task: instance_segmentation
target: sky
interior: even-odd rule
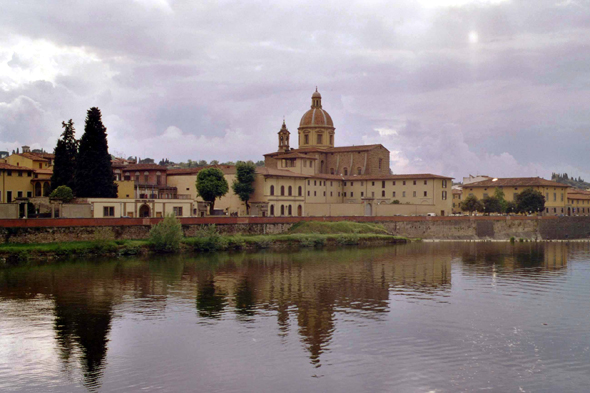
[[[95,105],[101,109],[111,154],[175,160],[261,160],[263,154],[278,150],[277,134],[284,118],[292,134],[291,146],[296,147],[298,121],[311,105],[311,95],[317,86],[322,96],[323,107],[334,119],[337,146],[381,143],[390,150],[392,173],[433,173],[455,177],[481,174],[499,177],[532,176],[550,177],[553,171],[590,178],[590,0],[422,0],[228,1],[120,0],[82,1],[0,0],[3,10],[0,14],[0,150],[12,150],[23,145],[52,151],[62,130],[61,122],[73,119],[78,137],[82,136],[86,111]]]

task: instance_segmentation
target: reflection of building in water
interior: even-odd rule
[[[319,365],[319,357],[330,342],[335,329],[336,313],[354,314],[362,318],[380,318],[388,312],[390,291],[394,288],[399,295],[403,289],[409,294],[433,295],[450,288],[450,255],[432,252],[425,255],[423,248],[411,247],[397,247],[372,250],[347,249],[343,251],[256,255],[255,259],[242,261],[238,264],[228,263],[217,268],[215,276],[204,272],[196,273],[204,277],[198,279],[197,308],[200,316],[215,318],[226,307],[233,307],[240,320],[252,315],[259,309],[276,311],[280,335],[288,334],[291,324],[296,322],[301,339],[309,353],[312,363]]]
[[[535,272],[539,272],[564,269],[567,267],[567,255],[574,243],[550,242],[530,242],[528,243],[491,243],[472,245],[468,251],[463,250],[462,256],[463,270],[467,273],[482,274],[487,271],[491,272],[492,267],[494,275],[511,274],[524,274],[529,275],[531,269],[536,268]]]

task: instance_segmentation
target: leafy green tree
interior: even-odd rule
[[[54,199],[60,199],[65,203],[69,203],[74,197],[72,189],[70,187],[63,185],[62,185],[53,190],[49,196],[49,198]]]
[[[517,206],[515,202],[513,201],[507,201],[506,206],[506,213],[516,213],[517,211]]]
[[[488,214],[493,213],[501,213],[502,211],[502,206],[499,199],[497,197],[493,196],[489,196],[484,198],[483,198],[481,202],[483,205],[483,211]]]
[[[470,195],[471,196],[467,196],[460,206],[463,211],[467,211],[471,214],[475,211],[481,211],[483,210],[483,206],[482,202],[477,199],[477,197]]]
[[[75,193],[77,197],[114,198],[117,196],[117,187],[111,165],[111,158],[108,152],[108,147],[106,129],[102,122],[100,108],[94,107],[88,110],[85,125],[85,131],[80,141],[75,174]]]
[[[498,201],[500,205],[500,209],[499,213],[506,213],[508,205],[508,203],[505,199],[505,194],[503,190],[497,187],[496,187],[494,192],[494,196]]]
[[[203,160],[199,160],[198,163],[197,167],[198,166],[199,167],[203,167],[208,165],[207,161]]]
[[[265,166],[265,162],[262,160],[257,161],[255,164],[257,167],[263,167]]]
[[[247,214],[249,214],[249,201],[251,196],[254,191],[254,185],[256,173],[256,167],[254,163],[250,162],[243,162],[239,161],[236,166],[236,177],[232,185],[232,188],[235,194],[245,203],[246,209]]]
[[[517,212],[531,214],[531,213],[542,212],[545,208],[545,198],[542,193],[531,188],[528,188],[523,191],[517,195],[515,200],[517,207]]]
[[[75,130],[72,118],[67,123],[62,121],[62,126],[64,130],[54,150],[54,156],[55,154],[53,173],[51,179],[51,188],[54,190],[61,186],[66,186],[72,190],[74,187],[74,179],[76,164],[76,160],[78,152],[78,142],[75,138]]]
[[[210,202],[210,214],[213,215],[214,209],[215,199],[223,196],[229,191],[229,187],[222,171],[216,168],[206,168],[198,172],[196,184],[197,194],[205,201]]]
[[[219,165],[219,161],[217,160],[212,160],[210,163],[210,165]]]

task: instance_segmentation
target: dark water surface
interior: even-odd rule
[[[0,392],[373,392],[590,392],[590,243],[418,243],[380,248],[298,252],[294,253],[218,254],[199,257],[167,257],[72,263],[0,270]]]

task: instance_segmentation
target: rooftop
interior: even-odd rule
[[[547,180],[539,177],[529,177],[527,178],[504,178],[490,179],[478,182],[471,183],[464,186],[464,188],[481,187],[557,187],[566,188],[570,186],[566,185],[552,181]]]

